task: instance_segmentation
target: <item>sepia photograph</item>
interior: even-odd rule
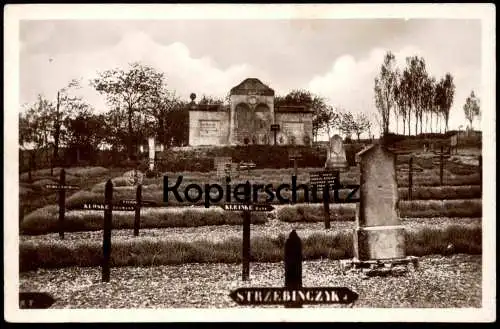
[[[496,217],[495,8],[493,4],[400,5],[208,5],[68,5],[9,5],[4,8],[4,119],[4,317],[8,322],[169,321],[320,321],[487,322],[496,321]]]

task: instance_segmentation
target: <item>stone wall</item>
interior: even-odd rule
[[[295,145],[304,145],[304,137],[309,135],[309,139],[312,143],[312,129],[313,113],[308,113],[278,112],[275,116],[275,122],[281,126],[281,130],[278,134],[277,140],[279,145],[281,136],[284,144],[291,144],[292,136],[295,136]],[[298,131],[291,134],[286,131],[286,126],[291,124],[294,125],[298,124],[302,124],[303,130],[302,132]]]
[[[225,145],[228,143],[229,131],[229,112],[225,111],[195,111],[191,110],[189,113],[189,145],[193,146],[206,145]],[[214,126],[218,127],[214,130]]]

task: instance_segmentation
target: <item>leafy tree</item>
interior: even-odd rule
[[[146,110],[154,103],[164,85],[165,79],[164,74],[156,71],[155,68],[136,62],[129,65],[128,70],[118,69],[113,69],[98,73],[98,78],[92,79],[91,84],[97,91],[105,96],[108,103],[112,108],[123,110],[126,113],[128,133],[127,138],[127,149],[129,158],[133,155],[133,140],[138,137],[134,135],[133,126],[134,113]]]
[[[31,144],[33,151],[32,155],[34,161],[36,158],[35,154],[39,154],[43,149],[48,150],[51,131],[51,125],[52,119],[51,114],[53,111],[53,105],[46,99],[42,95],[38,95],[37,101],[32,104],[27,104],[25,110],[19,114],[19,141],[21,148],[26,147],[26,144]]]
[[[406,90],[408,94],[409,105],[408,126],[410,132],[411,112],[413,111],[415,115],[415,134],[418,134],[418,123],[422,121],[422,116],[423,90],[424,82],[427,76],[425,61],[422,57],[415,56],[405,58],[407,66],[403,74],[404,74],[407,86]]]
[[[426,96],[425,100],[426,118],[426,126],[431,129],[427,129],[432,133],[432,126],[433,116],[435,112],[435,107],[434,100],[436,92],[436,81],[435,77],[428,77],[427,81],[426,79],[425,90]],[[430,121],[428,126],[428,121],[430,117]]]
[[[20,113],[19,134],[19,143],[22,145],[29,143],[33,145],[34,149],[41,149],[49,145],[51,113],[53,110],[53,105],[46,99],[42,95],[38,95],[37,101],[26,108],[25,111]]]
[[[346,138],[350,139],[353,132],[355,132],[356,128],[356,123],[354,117],[352,113],[347,111],[343,111],[340,115],[340,120],[339,129],[346,137]]]
[[[169,113],[177,109],[181,104],[179,99],[174,92],[170,92],[164,87],[159,89],[155,95],[152,99],[152,103],[147,109],[146,113],[155,123],[155,127],[148,127],[149,134],[155,133],[159,140],[161,144],[168,145],[170,139],[168,135],[167,128],[172,123],[168,116]]]
[[[342,120],[341,113],[332,106],[327,106],[322,112],[323,124],[324,128],[323,128],[327,133],[328,138],[332,137],[335,128],[336,129],[340,131],[341,131]]]
[[[466,101],[463,107],[464,112],[466,118],[469,122],[470,129],[472,130],[472,123],[474,119],[476,116],[480,116],[481,112],[480,111],[480,101],[475,95],[474,91],[471,91],[471,93],[469,97],[467,97]]]
[[[390,114],[395,102],[395,94],[394,92],[397,81],[397,76],[395,66],[395,56],[389,50],[385,56],[379,75],[375,79],[375,84],[374,88],[375,96],[375,104],[382,119],[382,126],[383,134],[387,134],[389,132]]]
[[[358,113],[353,119],[352,124],[352,128],[353,132],[357,135],[357,140],[359,141],[360,140],[360,136],[363,132],[367,131],[371,124],[366,114],[362,113]]]
[[[403,134],[405,134],[406,128],[406,124],[407,116],[409,112],[409,81],[408,76],[405,71],[404,73],[398,75],[398,82],[395,89],[395,100],[396,106],[398,110],[399,116],[401,116],[403,123]]]
[[[306,90],[293,90],[285,96],[276,96],[274,102],[274,107],[287,106],[305,106],[313,111],[313,136],[314,140],[317,140],[318,133],[323,129],[328,131],[332,127],[331,123],[334,118],[331,107],[327,107],[325,99]]]
[[[445,132],[448,131],[448,126],[450,110],[453,103],[454,96],[455,90],[455,86],[453,80],[453,78],[450,73],[447,73],[444,78],[443,82],[443,86],[444,92],[443,94],[441,108],[445,122]]]
[[[88,153],[94,154],[105,141],[107,132],[106,127],[103,123],[105,122],[105,114],[96,115],[89,111],[82,111],[73,118],[67,118],[65,125],[67,127],[68,137],[67,135],[68,145],[71,150],[76,150],[77,154],[76,159],[78,162],[80,159],[80,154],[82,150],[86,151]]]
[[[71,96],[70,91],[81,87],[78,80],[71,80],[68,85],[57,91],[57,98],[55,103],[55,107],[51,108],[52,110],[50,114],[52,123],[52,136],[54,143],[54,160],[59,160],[59,146],[61,141],[66,133],[64,123],[69,117],[80,111],[86,110],[90,108],[89,104],[83,101],[81,97]]]
[[[449,114],[453,100],[455,88],[451,74],[447,73],[439,82],[436,86],[435,93],[435,97],[434,102],[436,106],[436,111],[438,115],[438,123],[441,131],[441,126],[440,121],[442,117],[445,122],[445,133],[448,129]]]

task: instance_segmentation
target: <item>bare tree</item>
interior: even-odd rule
[[[404,75],[407,80],[408,86],[407,90],[409,98],[410,103],[409,124],[410,129],[410,119],[411,111],[415,112],[415,134],[418,134],[418,123],[422,121],[422,116],[423,86],[427,75],[425,65],[425,60],[417,56],[413,56],[411,57],[407,57],[406,60],[407,67],[405,69]],[[422,132],[422,127],[420,131]]]
[[[449,114],[450,112],[451,106],[453,103],[454,94],[455,90],[455,86],[453,80],[453,78],[450,73],[447,73],[444,78],[441,79],[440,84],[441,88],[440,89],[440,96],[438,97],[439,101],[439,106],[440,112],[445,122],[445,133],[448,129]]]
[[[466,119],[470,122],[469,123],[470,130],[472,130],[472,123],[473,121],[476,116],[480,116],[480,103],[479,98],[476,97],[474,91],[471,91],[471,93],[469,97],[467,97],[466,101],[463,107]]]
[[[353,131],[357,136],[357,140],[359,141],[360,139],[360,135],[364,132],[368,130],[369,126],[371,126],[371,124],[366,114],[362,113],[359,113],[354,116],[352,123]]]

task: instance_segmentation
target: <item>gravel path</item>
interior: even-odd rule
[[[68,268],[53,270],[42,270],[20,273],[20,291],[44,291],[53,295],[57,300],[51,308],[179,308],[240,307],[227,296],[235,288],[250,286],[262,287],[273,286],[283,286],[283,263],[252,263],[250,270],[250,281],[241,282],[241,264],[186,264],[177,266],[139,267],[129,267],[113,268],[111,272],[111,283],[100,283],[100,268]],[[360,275],[352,274],[342,275],[339,268],[339,262],[329,260],[307,261],[303,263],[303,286],[345,286],[359,293],[359,298],[354,307],[369,307],[373,308],[398,307],[418,308],[433,307],[447,308],[458,307],[481,307],[481,256],[460,254],[449,257],[437,256],[421,257],[418,270],[401,277],[377,277],[362,279]],[[336,305],[308,306],[303,307],[344,307]]]
[[[242,225],[222,225],[218,226],[205,226],[181,228],[140,229],[140,237],[158,237],[170,240],[190,242],[196,240],[222,241],[231,237],[241,238],[242,232]],[[295,229],[301,238],[317,233],[333,232],[335,231],[353,229],[355,223],[352,221],[345,221],[331,222],[331,229],[327,230],[324,227],[324,223],[289,223],[276,220],[271,220],[264,224],[251,226],[251,236],[261,236],[265,235],[275,237],[281,234],[288,234],[291,230]],[[53,233],[44,235],[32,236],[24,235],[20,237],[20,242],[33,242],[58,241],[62,243],[65,241],[72,242],[86,240],[102,240],[102,231],[87,231],[85,232],[77,232],[65,233],[65,239],[61,241],[57,233]],[[481,218],[415,218],[402,220],[402,224],[407,228],[417,228],[425,226],[440,226],[452,224],[469,225],[481,225]],[[123,239],[134,239],[133,230],[112,230],[112,237]]]

